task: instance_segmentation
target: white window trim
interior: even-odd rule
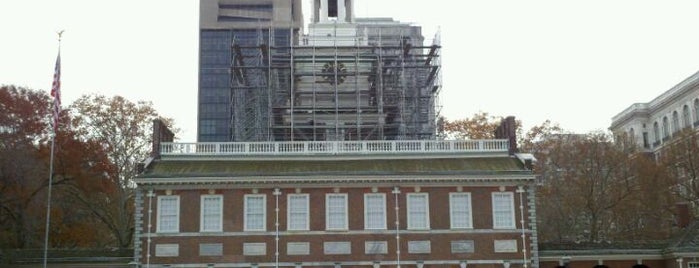
[[[309,209],[310,205],[310,198],[309,194],[291,194],[287,195],[287,230],[292,231],[307,231],[311,228],[309,228],[310,216],[309,218],[310,213]],[[305,227],[304,227],[300,229],[295,229],[291,227],[291,198],[294,197],[301,197],[299,196],[304,196],[306,200],[305,211]]]
[[[472,202],[471,193],[469,192],[454,192],[449,194],[449,199],[450,221],[450,228],[453,229],[473,229],[473,219]],[[466,195],[468,200],[468,217],[469,221],[467,223],[468,226],[454,226],[454,221],[453,200],[454,196],[458,196],[456,195]]]
[[[514,193],[512,192],[493,192],[491,195],[491,201],[492,219],[493,229],[516,229],[515,214],[515,208],[514,204],[515,202],[514,197]],[[512,224],[508,226],[496,226],[495,211],[494,206],[495,208],[495,196],[497,195],[509,195],[511,200],[510,205],[511,216],[510,214]]]
[[[244,212],[243,219],[244,231],[266,231],[267,220],[266,201],[266,195],[264,194],[248,194],[244,195]],[[248,226],[248,220],[247,222],[248,212],[248,198],[252,198],[253,197],[262,197],[262,227],[258,229],[253,229]]]
[[[223,206],[223,196],[221,195],[201,195],[200,202],[200,232],[222,232]],[[204,202],[205,198],[210,198],[213,197],[219,198],[219,204],[220,202],[219,209],[219,225],[218,223],[219,228],[214,230],[205,230],[204,217],[204,210],[205,212]]]
[[[370,230],[386,230],[387,228],[386,218],[387,214],[386,209],[386,195],[383,193],[368,193],[364,195],[364,225],[365,229]],[[368,227],[369,223],[368,210],[368,205],[367,199],[372,196],[380,196],[382,200],[383,216],[382,222],[380,227],[370,228]]]
[[[325,206],[326,210],[326,230],[348,230],[348,197],[346,193],[334,193],[330,194],[326,194]],[[330,222],[329,204],[329,200],[331,196],[342,196],[344,199],[344,208],[345,222],[343,223],[343,227],[339,228],[330,228],[329,224]]]
[[[407,223],[407,229],[412,230],[429,230],[430,228],[430,216],[429,197],[428,193],[407,193],[406,196],[406,203],[407,211],[406,209]],[[425,196],[425,206],[426,210],[425,217],[426,226],[424,228],[422,227],[415,227],[414,224],[411,220],[410,214],[411,210],[411,206],[409,200],[411,196]]]
[[[159,233],[178,233],[179,231],[180,213],[180,197],[175,195],[166,195],[164,196],[158,196],[158,209],[156,225],[156,232]],[[176,227],[172,230],[161,230],[161,225],[162,201],[162,200],[166,198],[175,198],[176,200],[176,219],[175,223]]]

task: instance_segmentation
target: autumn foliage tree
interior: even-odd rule
[[[610,135],[605,133],[590,133],[586,134],[567,134],[549,135],[535,153],[539,160],[536,169],[544,178],[538,197],[538,210],[540,237],[541,241],[580,242],[595,243],[613,241],[625,241],[659,239],[667,237],[671,227],[668,220],[672,217],[668,208],[672,206],[672,200],[660,168],[647,155],[635,153],[630,149],[634,146],[629,140],[613,141]]]
[[[133,103],[121,97],[108,98],[103,96],[89,95],[80,98],[61,113],[59,127],[55,134],[55,150],[53,164],[53,183],[51,212],[50,246],[63,248],[116,246],[122,248],[130,247],[133,233],[133,178],[135,174],[135,165],[147,157],[150,149],[150,129],[152,120],[159,117],[149,102]],[[52,100],[45,92],[10,86],[2,86],[0,93],[0,248],[37,248],[43,246],[50,158],[50,138],[52,134],[50,105]]]
[[[486,112],[479,112],[470,117],[462,119],[449,120],[443,117],[439,119],[439,134],[446,139],[456,139],[460,140],[471,139],[493,139],[495,136],[495,131],[500,124],[503,117],[493,116]],[[521,125],[518,121],[517,125]]]
[[[633,143],[626,139],[613,140],[610,134],[601,132],[574,134],[563,129],[557,124],[547,120],[530,128],[524,135],[518,127],[518,144],[520,152],[533,153],[537,160],[533,172],[543,180],[537,191],[537,210],[539,238],[543,242],[585,242],[632,241],[662,239],[667,238],[672,228],[672,209],[674,202],[670,177],[683,177],[685,185],[681,187],[686,194],[695,186],[686,183],[691,181],[692,167],[699,166],[688,162],[699,158],[688,156],[687,145],[678,146],[674,157],[683,159],[669,159],[667,163],[675,163],[677,174],[668,176],[664,165],[656,163],[653,158],[636,150]],[[446,119],[439,120],[443,137],[461,139],[494,139],[494,130],[500,124],[501,118],[481,111],[469,118],[451,121]],[[686,199],[697,198],[689,194]]]
[[[2,227],[0,231],[0,237],[4,245],[21,248],[36,245],[35,233],[40,229],[42,218],[41,214],[42,200],[40,196],[47,185],[48,172],[44,162],[39,157],[38,141],[45,138],[45,116],[48,111],[48,97],[44,94],[23,88],[3,85],[0,89],[0,131],[0,194],[0,223]]]
[[[0,246],[16,248],[38,247],[43,246],[49,172],[50,150],[50,98],[45,92],[10,86],[2,86],[0,90],[0,153]],[[72,184],[93,185],[87,172],[100,173],[102,158],[98,150],[94,150],[87,144],[77,141],[67,125],[69,119],[67,113],[62,113],[56,139],[53,184],[54,188],[53,193],[51,214],[52,218],[50,241],[52,247],[84,247],[95,246],[96,236],[88,240],[84,233],[98,234],[102,231],[89,214],[77,207],[70,204],[65,196],[66,186]]]
[[[119,96],[109,98],[101,95],[86,95],[75,101],[70,108],[74,118],[72,124],[80,140],[97,146],[96,150],[104,152],[108,165],[101,179],[108,185],[108,191],[93,192],[89,191],[75,191],[74,197],[87,207],[97,218],[107,226],[116,241],[117,246],[121,248],[131,247],[134,229],[133,224],[134,209],[133,205],[134,187],[133,179],[136,175],[136,165],[145,159],[150,154],[152,121],[161,117],[150,102],[132,102]],[[164,119],[171,125],[172,119]]]
[[[691,204],[694,208],[699,210],[699,134],[690,127],[674,135],[671,142],[663,146],[659,155],[659,159],[665,168],[666,176],[671,179],[672,190],[679,200]]]

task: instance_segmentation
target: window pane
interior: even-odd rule
[[[385,194],[365,194],[365,229],[386,229],[386,221]]]
[[[202,224],[201,231],[220,231],[222,218],[221,212],[222,206],[222,196],[202,196]]]
[[[308,230],[308,195],[297,195],[289,195],[288,200],[289,207],[288,210],[289,217],[288,230]]]
[[[515,228],[514,221],[513,201],[513,197],[512,193],[493,193],[493,224],[494,228]]]
[[[158,212],[158,232],[178,232],[179,224],[179,196],[161,196],[158,201],[159,205]]]
[[[264,212],[265,200],[265,196],[257,195],[246,195],[245,214],[245,230],[265,230],[265,222]]]
[[[452,193],[450,196],[451,228],[471,228],[471,214],[470,193]]]
[[[326,204],[327,222],[327,229],[347,229],[346,223],[347,223],[346,195],[342,194],[332,194],[327,196]]]
[[[429,229],[428,218],[428,199],[426,194],[407,194],[408,202],[408,229]]]

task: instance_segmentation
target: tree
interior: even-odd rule
[[[664,145],[660,152],[659,162],[664,166],[666,175],[671,181],[671,189],[678,199],[692,204],[694,208],[699,209],[699,134],[692,129],[686,129],[674,135],[673,140],[668,144]]]
[[[18,248],[43,246],[47,197],[46,189],[48,185],[50,153],[50,99],[46,92],[11,86],[2,86],[0,90],[0,107],[3,111],[0,115],[0,188],[0,246]],[[61,113],[60,124],[56,135],[55,162],[53,179],[52,216],[50,242],[52,246],[90,246],[95,243],[84,236],[73,235],[77,232],[100,233],[99,226],[94,225],[90,217],[80,207],[70,206],[62,206],[67,200],[63,191],[65,186],[71,184],[89,185],[89,178],[84,171],[89,170],[89,164],[99,158],[91,157],[87,159],[82,155],[98,152],[75,140],[66,123],[69,119],[67,113]],[[64,224],[73,221],[79,224]],[[66,234],[61,238],[60,233]]]
[[[495,139],[495,131],[500,124],[503,118],[501,117],[489,115],[487,112],[479,112],[468,118],[450,121],[443,117],[440,117],[438,121],[440,136],[450,139],[458,139],[462,140],[467,139]],[[517,122],[518,128],[519,129],[522,123]]]
[[[133,222],[133,208],[134,186],[133,179],[136,175],[136,165],[145,159],[149,154],[152,142],[150,133],[153,120],[160,117],[153,107],[152,103],[142,101],[135,103],[131,102],[120,96],[109,98],[99,95],[86,95],[75,101],[70,107],[74,118],[72,125],[81,141],[99,145],[99,150],[104,152],[109,165],[103,179],[110,185],[110,191],[95,193],[96,192],[75,191],[75,198],[88,207],[91,212],[110,229],[120,248],[125,248],[131,246],[134,231]],[[172,119],[164,119],[168,124],[172,125]]]
[[[21,248],[28,246],[34,246],[38,244],[37,233],[42,225],[42,208],[40,195],[47,185],[48,167],[39,159],[39,141],[46,138],[45,127],[48,111],[48,96],[40,92],[13,86],[2,86],[0,90],[0,122],[0,185],[0,221],[2,228],[0,235],[4,245]]]
[[[652,160],[642,154],[630,154],[628,149],[633,145],[627,140],[613,142],[610,135],[605,133],[591,133],[586,135],[575,134],[548,135],[544,146],[534,147],[542,150],[535,153],[540,158],[536,168],[545,178],[543,186],[540,188],[538,201],[541,236],[542,241],[558,241],[595,242],[623,240],[625,241],[663,238],[670,230],[666,220],[671,202],[659,172]],[[649,200],[655,202],[652,206],[646,206]]]

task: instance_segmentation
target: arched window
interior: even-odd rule
[[[653,123],[653,132],[655,143],[657,144],[659,143],[661,138],[659,129],[659,125],[657,121]]]
[[[686,128],[691,127],[691,120],[690,116],[689,107],[688,105],[684,105],[683,108],[683,128]]]
[[[635,132],[633,128],[630,128],[628,134],[628,136],[629,140],[635,144],[636,143],[635,136]]]
[[[679,132],[679,115],[677,111],[673,111],[672,116],[672,133],[675,134],[675,133]]]
[[[669,124],[667,116],[663,117],[662,121],[663,135],[663,139],[665,139],[669,138],[670,133],[669,132]]]

